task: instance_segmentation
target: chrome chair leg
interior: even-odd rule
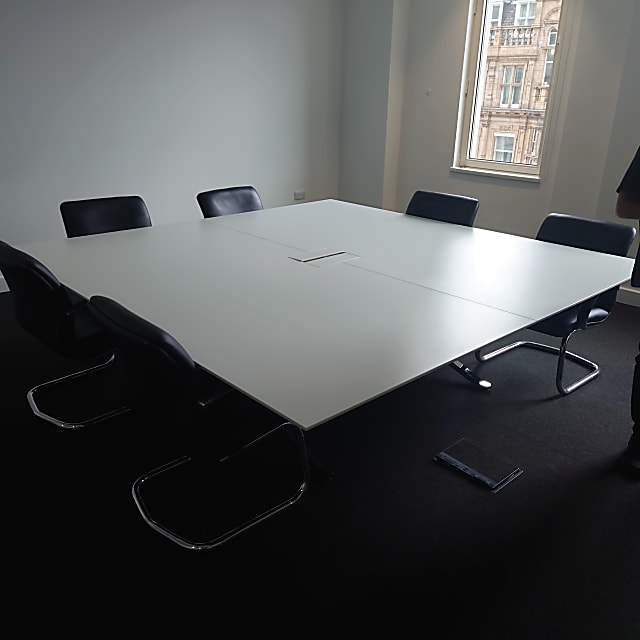
[[[80,428],[95,424],[129,411],[129,407],[121,406],[84,420],[82,422],[74,421],[66,421],[46,413],[37,403],[37,396],[43,391],[78,378],[98,372],[107,368],[114,362],[115,356],[112,354],[107,361],[99,364],[61,377],[35,386],[27,392],[27,397],[28,403],[33,413],[40,418],[62,428]]]
[[[520,347],[525,347],[553,354],[558,356],[556,376],[556,388],[561,395],[567,395],[585,384],[596,377],[600,374],[600,369],[599,365],[579,355],[567,350],[567,345],[574,332],[562,338],[560,347],[545,344],[532,341],[523,340],[512,343],[499,348],[486,354],[482,354],[480,349],[475,352],[475,358],[482,363],[507,352]],[[569,360],[587,369],[588,373],[567,386],[563,380],[565,360]]]
[[[207,550],[218,546],[297,502],[308,489],[310,477],[310,468],[303,431],[289,423],[284,423],[257,438],[232,454],[210,464],[219,465],[221,470],[234,459],[246,452],[253,447],[281,430],[285,430],[293,436],[298,450],[298,454],[302,472],[302,481],[285,500],[280,500],[231,527],[216,533],[208,540],[194,540],[178,532],[157,520],[152,513],[143,496],[145,488],[155,479],[192,461],[191,457],[183,456],[146,473],[135,480],[132,487],[132,495],[136,505],[144,521],[154,530],[180,546],[190,550]]]

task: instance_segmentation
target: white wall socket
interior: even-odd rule
[[[304,191],[294,191],[293,198],[294,196],[294,200],[302,200],[306,199],[306,192]]]

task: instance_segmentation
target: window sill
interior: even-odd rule
[[[457,173],[461,173],[471,175],[475,175],[512,180],[521,181],[531,183],[540,183],[540,177],[537,175],[488,170],[471,167],[461,167],[451,166],[450,171]]]

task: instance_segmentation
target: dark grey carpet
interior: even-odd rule
[[[54,356],[15,326],[9,293],[0,297],[0,338],[3,374],[4,561],[5,625],[17,637],[58,632],[67,637],[114,637],[118,634],[238,638],[270,633],[283,638],[459,638],[537,640],[640,640],[640,484],[621,475],[615,464],[630,435],[629,396],[636,346],[640,333],[640,309],[620,304],[605,324],[573,338],[572,348],[602,365],[600,378],[567,397],[556,396],[554,357],[526,350],[508,354],[482,366],[494,389],[481,393],[447,367],[307,434],[308,443],[334,471],[332,479],[318,479],[300,503],[219,548],[200,553],[181,549],[150,529],[140,518],[129,491],[134,477],[173,455],[151,428],[130,415],[88,430],[62,430],[34,417],[26,406],[25,391],[36,383],[77,367]],[[435,454],[463,437],[524,469],[523,475],[495,494],[432,460]]]

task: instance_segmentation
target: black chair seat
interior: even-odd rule
[[[555,337],[561,338],[578,326],[579,320],[580,307],[572,307],[572,308],[555,315],[548,319],[539,322],[532,326],[531,329]],[[585,328],[599,324],[605,321],[611,312],[601,307],[595,307],[589,310],[588,316],[586,321]]]

